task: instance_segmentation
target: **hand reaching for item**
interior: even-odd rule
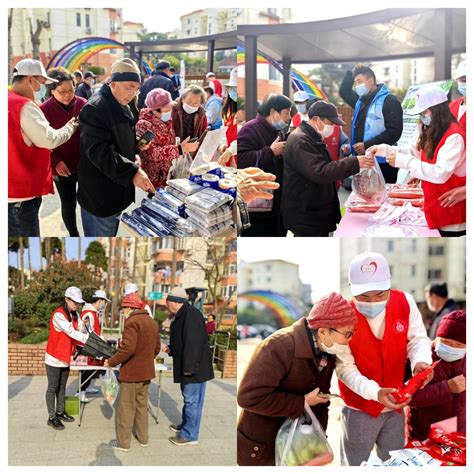
[[[181,146],[183,153],[195,153],[199,146],[199,142],[196,142],[190,143],[190,137],[188,137],[183,141],[181,142]]]
[[[282,142],[280,139],[280,137],[276,137],[278,138],[270,145],[270,147],[272,151],[275,156],[279,156],[283,154],[286,144],[286,142]]]
[[[327,403],[328,399],[321,397],[318,396],[319,392],[320,392],[320,388],[319,387],[305,395],[305,399],[306,403],[310,406],[313,406],[322,403]]]
[[[153,185],[149,179],[147,175],[142,169],[138,169],[136,173],[133,178],[133,184],[144,191],[150,193],[155,194],[156,191]]]
[[[411,401],[411,397],[407,397],[405,403],[397,404],[395,400],[390,394],[396,392],[396,388],[381,388],[378,393],[378,401],[382,404],[388,409],[397,410],[407,405]]]
[[[415,376],[416,375],[430,366],[431,365],[425,362],[417,362],[413,370],[413,375]],[[420,390],[422,389],[432,380],[434,375],[434,371],[431,371],[424,383],[420,388]]]
[[[273,194],[264,191],[267,190],[274,190],[280,187],[279,183],[275,183],[276,176],[270,173],[266,173],[258,168],[248,168],[244,169],[238,170],[237,177],[237,187],[238,195],[243,201],[247,203],[255,199],[272,199]]]
[[[67,177],[71,175],[69,168],[67,166],[64,161],[60,161],[56,166],[55,171],[56,169],[56,173],[60,176]]]

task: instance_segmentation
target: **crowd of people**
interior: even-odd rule
[[[432,423],[457,416],[457,432],[466,433],[466,313],[458,308],[443,315],[437,322],[433,340],[429,339],[421,314],[410,292],[392,288],[390,266],[385,257],[378,253],[363,253],[354,257],[349,266],[348,277],[352,298],[349,302],[336,292],[327,295],[316,302],[309,313],[290,326],[272,334],[256,348],[242,378],[238,392],[238,403],[242,409],[238,422],[238,465],[275,465],[275,437],[286,418],[296,419],[303,414],[305,403],[311,407],[322,428],[327,431],[329,403],[327,395],[330,391],[333,373],[337,376],[342,402],[340,448],[342,465],[358,466],[369,458],[374,447],[379,458],[384,461],[390,458],[390,451],[404,448],[409,439],[426,440]],[[419,390],[400,403],[392,395],[407,379],[420,373],[438,360],[438,364]],[[428,300],[433,310],[440,310],[441,301],[436,305]],[[441,306],[448,311],[452,308],[446,302]]]
[[[227,160],[223,165],[235,163],[237,131],[237,68],[232,71],[228,82],[223,85],[211,71],[206,77],[208,85],[205,89],[196,85],[184,87],[168,61],[160,61],[150,77],[144,80],[137,64],[132,59],[124,58],[114,63],[106,80],[99,86],[95,85],[96,75],[89,71],[72,73],[63,68],[54,68],[46,71],[41,62],[33,59],[23,59],[15,65],[9,99],[9,183],[8,188],[9,236],[40,236],[39,212],[43,196],[54,193],[54,182],[60,198],[62,219],[70,236],[79,236],[76,218],[77,203],[81,208],[82,229],[85,236],[113,236],[117,234],[121,214],[135,199],[135,188],[152,194],[165,186],[174,160],[181,155],[194,156],[205,131],[227,127],[225,140],[218,151]]]
[[[200,427],[205,397],[206,382],[214,378],[211,352],[208,339],[209,329],[201,312],[190,304],[186,290],[176,286],[167,296],[166,301],[170,323],[169,345],[161,344],[159,328],[147,303],[139,296],[137,286],[133,283],[127,283],[121,302],[121,312],[125,322],[122,335],[115,353],[101,362],[93,358],[88,358],[88,366],[98,366],[83,371],[82,382],[78,393],[81,403],[88,403],[86,393],[98,393],[97,389],[90,387],[92,381],[107,369],[117,368],[120,386],[118,400],[115,405],[117,410],[116,438],[108,443],[112,448],[124,451],[130,451],[133,432],[141,447],[147,447],[149,439],[148,424],[149,383],[155,378],[155,359],[161,350],[173,358],[173,383],[179,383],[183,398],[182,422],[168,426],[173,433],[168,441],[178,446],[198,444]],[[64,303],[52,312],[49,324],[49,332],[45,355],[45,362],[48,385],[46,393],[48,416],[47,424],[56,430],[65,430],[65,423],[74,422],[74,417],[66,413],[65,406],[66,387],[71,365],[78,353],[78,348],[87,346],[92,333],[105,340],[102,330],[101,315],[109,301],[104,290],[97,290],[92,296],[90,303],[86,303],[79,287],[70,287],[65,290]]]
[[[280,188],[246,202],[242,200],[241,205],[250,220],[241,230],[241,236],[286,236],[290,230],[294,236],[329,236],[336,229],[341,217],[338,190],[343,180],[358,173],[361,169],[374,167],[377,160],[386,183],[396,183],[399,169],[409,170],[408,183],[415,186],[421,182],[424,196],[424,213],[429,228],[438,230],[441,236],[465,236],[466,226],[466,95],[466,61],[458,65],[455,78],[460,98],[450,102],[447,93],[438,85],[421,86],[417,93],[414,106],[404,113],[419,117],[417,138],[409,150],[396,146],[403,132],[403,110],[399,101],[384,84],[377,83],[375,73],[368,67],[360,64],[346,73],[339,89],[340,96],[354,111],[348,139],[341,127],[345,124],[334,105],[322,100],[312,101],[304,90],[295,92],[292,100],[284,95],[271,94],[259,105],[257,116],[244,125],[238,135],[238,169],[257,168],[271,175]]]

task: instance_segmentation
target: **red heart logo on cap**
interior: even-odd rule
[[[368,264],[365,264],[361,266],[361,272],[369,274],[370,276],[374,275],[377,270],[377,263],[374,261],[373,261]]]

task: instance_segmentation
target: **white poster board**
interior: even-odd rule
[[[185,88],[185,64],[184,60],[181,60],[180,63],[180,70],[179,74],[180,82],[180,96],[181,96]]]

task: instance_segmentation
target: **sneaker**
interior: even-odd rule
[[[174,436],[169,438],[169,441],[174,444],[179,446],[188,445],[197,445],[199,441],[195,440],[190,440],[183,438],[180,436]]]
[[[142,443],[140,442],[135,434],[133,434],[134,438],[136,439],[140,446],[144,448],[148,447],[148,443]]]
[[[86,392],[82,391],[80,394],[80,401],[83,403],[89,403],[90,401],[91,400],[86,397]]]
[[[109,445],[111,448],[126,452],[129,452],[130,450],[130,448],[124,448],[119,445],[118,440],[114,439],[109,442]]]
[[[53,419],[49,418],[47,422],[48,425],[53,427],[53,429],[58,430],[64,430],[65,428],[65,427],[62,422],[61,422],[57,416],[56,415]]]
[[[169,427],[170,430],[176,433],[179,433],[181,430],[182,429],[182,425],[180,424],[171,424]]]
[[[61,412],[63,413],[56,413],[56,417],[61,421],[68,422],[74,422],[74,417],[70,416],[65,412]]]
[[[85,394],[97,394],[101,391],[99,389],[91,387],[90,387],[88,388],[87,388],[85,392],[87,393]]]

